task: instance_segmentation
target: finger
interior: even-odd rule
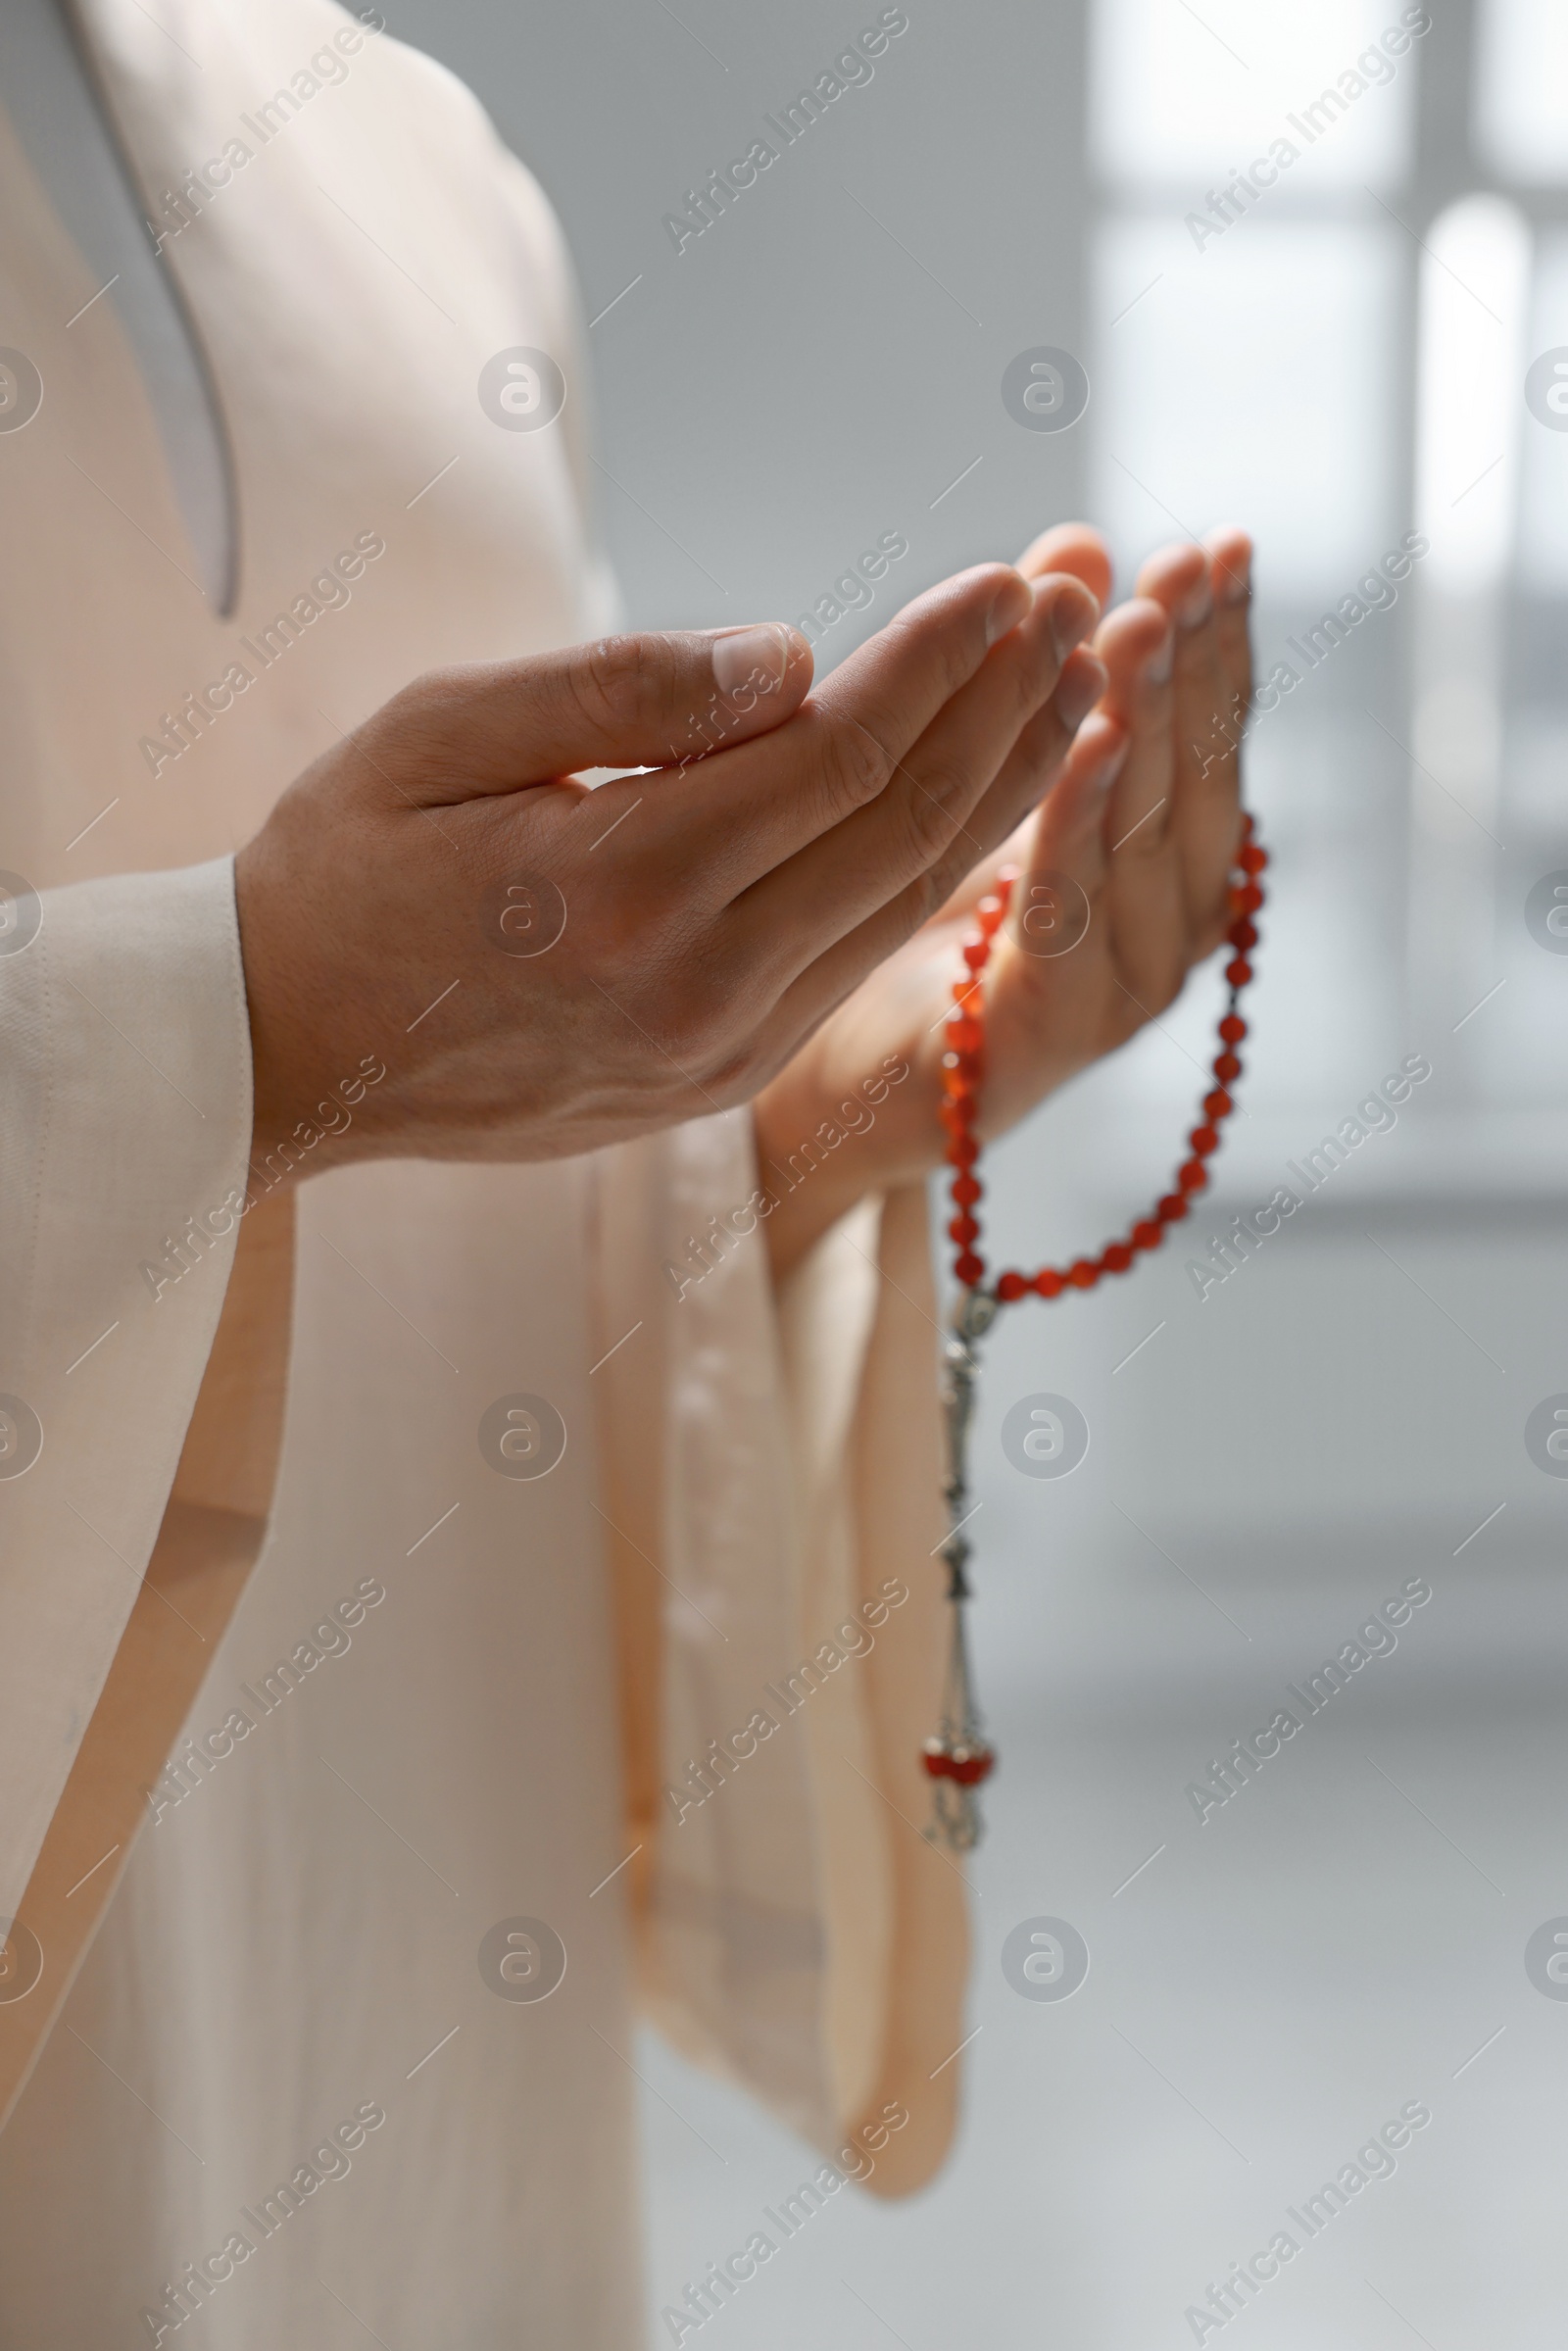
[[[1209,562],[1203,549],[1189,542],[1160,551],[1147,563],[1138,580],[1138,595],[1163,603],[1175,625],[1173,714],[1178,752],[1193,756],[1201,770],[1223,750],[1226,738],[1226,693],[1220,667]]]
[[[904,758],[950,700],[973,679],[993,646],[1032,612],[1032,589],[1011,566],[992,563],[974,567],[935,586],[899,612],[880,632],[848,658],[818,689],[814,706],[830,725],[844,723],[872,738],[891,761]]]
[[[1060,833],[1060,812],[1076,802],[1083,777],[1092,770],[1108,791],[1117,776],[1126,748],[1126,729],[1109,712],[1109,686],[1102,660],[1096,670],[1084,671],[1084,695],[1094,694],[1090,713],[1073,732],[1062,723],[1062,686],[1020,735],[979,810],[973,830],[995,836],[996,826],[986,803],[994,799],[998,816],[1022,803],[1022,814],[948,895],[925,924],[928,930],[964,920],[995,886],[1004,864],[1022,871],[1036,858],[1043,828],[1052,824]],[[1062,672],[1062,685],[1089,658],[1080,647]],[[1030,768],[1030,784],[1020,781],[1025,760]],[[1107,744],[1115,753],[1107,760]]]
[[[1098,620],[1098,606],[1079,582],[1061,575],[1036,582],[1029,615],[992,650],[974,678],[943,706],[877,797],[767,874],[735,902],[732,910],[755,938],[757,926],[777,939],[788,959],[778,967],[781,984],[791,980],[827,947],[908,890],[923,902],[922,916],[943,900],[960,873],[1011,827],[992,813],[992,843],[973,828],[978,807],[1026,725],[1059,689],[1068,656]],[[1078,675],[1056,721],[1070,732],[1098,696],[1102,674],[1093,665],[1088,678]]]
[[[1102,1048],[1108,947],[1103,902],[1108,871],[1105,818],[1109,796],[1130,745],[1128,731],[1102,704],[1077,732],[1037,813],[973,873],[927,929],[950,928],[956,939],[978,899],[995,890],[1005,867],[1013,874],[1006,927],[985,980],[988,1021],[998,1021],[997,1038],[1008,1030],[1030,1066],[1054,1067],[1057,1080]],[[1000,1132],[1027,1102],[991,1105]]]
[[[1164,551],[1152,562],[1151,587],[1170,605],[1176,623],[1173,724],[1172,837],[1180,864],[1188,955],[1208,954],[1223,930],[1226,881],[1237,837],[1242,721],[1245,708],[1238,690],[1250,686],[1246,651],[1246,605],[1235,593],[1247,581],[1251,546],[1243,532],[1225,531],[1211,548],[1181,547]]]
[[[1174,631],[1164,605],[1142,595],[1117,608],[1102,624],[1095,644],[1109,672],[1105,709],[1120,720],[1129,734],[1129,749],[1107,815],[1108,850],[1132,866],[1148,863],[1162,852],[1170,825],[1174,771],[1172,740]]]
[[[1233,714],[1244,717],[1251,699],[1252,670],[1250,629],[1251,594],[1252,542],[1246,532],[1231,526],[1211,533],[1205,543],[1210,560],[1211,583],[1215,599],[1220,664]]]
[[[848,658],[794,717],[787,734],[718,753],[682,776],[679,795],[661,805],[670,857],[701,865],[710,886],[725,904],[884,793],[914,745],[950,700],[974,681],[991,652],[1035,608],[1032,588],[1009,566],[989,563],[943,582],[905,608],[878,635]]]
[[[995,960],[988,977],[992,1009],[1025,1025],[1025,1052],[1031,1060],[1054,1053],[1070,1065],[1088,1056],[1081,1040],[1103,1033],[1110,943],[1106,909],[1110,872],[1106,821],[1107,808],[1131,742],[1126,728],[1102,709],[1084,723],[1034,824],[1021,834],[1004,939],[1005,953]]]
[[[1028,579],[1055,572],[1067,572],[1082,580],[1103,609],[1108,600],[1112,581],[1112,563],[1104,538],[1089,524],[1076,522],[1053,526],[1036,538],[1018,561],[1017,568]]]
[[[1128,754],[1108,802],[1103,828],[1103,877],[1094,915],[1100,927],[1096,951],[1109,956],[1112,971],[1131,991],[1125,1004],[1168,1002],[1185,973],[1188,938],[1180,845],[1179,759],[1173,738],[1175,633],[1166,604],[1153,598],[1139,596],[1118,609],[1102,627],[1099,641],[1112,676],[1104,707],[1128,729]],[[1068,975],[1066,986],[1082,985],[1084,972]]]
[[[1177,841],[1190,929],[1207,938],[1222,896],[1224,863],[1233,841],[1237,796],[1239,727],[1221,661],[1210,561],[1206,551],[1189,543],[1151,560],[1139,587],[1166,603],[1176,624],[1173,709],[1174,763],[1170,819]]]
[[[942,906],[985,865],[1001,856],[1025,820],[1055,795],[1083,729],[1097,725],[1095,714],[1105,695],[1108,674],[1102,659],[1082,645],[1069,655],[1054,693],[1023,729],[961,833],[925,878],[928,906]]]
[[[1180,724],[1176,745],[1176,833],[1191,954],[1200,958],[1211,951],[1224,931],[1227,909],[1226,886],[1239,836],[1242,738],[1251,686],[1249,632],[1250,542],[1244,532],[1229,530],[1214,534],[1205,546],[1213,616],[1192,634],[1211,640],[1217,712],[1206,739]]]
[[[1137,576],[1134,594],[1160,602],[1173,614],[1190,597],[1205,576],[1206,563],[1203,551],[1195,541],[1180,541],[1167,544],[1146,560]]]
[[[806,1034],[849,995],[870,969],[882,962],[931,914],[934,891],[941,889],[944,913],[955,902],[948,887],[924,874],[803,969],[784,993],[774,1015],[780,1039]],[[1005,829],[1005,811],[1036,805],[1074,754],[1073,746],[1063,748],[1062,721],[1054,705],[1047,705],[1022,728],[989,798],[989,814],[976,817],[988,832],[978,855],[969,845],[979,836],[973,827],[951,853],[992,879],[1017,824]],[[1089,752],[1075,769],[1074,800],[1086,793],[1102,804],[1121,755],[1124,734],[1115,721],[1092,715],[1086,723],[1091,738]],[[1074,654],[1073,661],[1085,660],[1084,691],[1098,696],[1103,681],[1088,669],[1087,658]]]
[[[514,791],[584,766],[677,764],[774,729],[800,707],[811,683],[812,656],[804,636],[781,623],[765,623],[716,632],[672,632],[610,637],[525,660],[444,669],[418,679],[380,710],[356,741],[380,771],[394,775],[423,807]]]
[[[1041,808],[1010,910],[1009,927],[1016,935],[1030,933],[1030,909],[1043,890],[1054,889],[1057,876],[1065,876],[1081,890],[1093,909],[1102,894],[1110,869],[1107,817],[1110,792],[1125,769],[1134,739],[1129,728],[1102,705],[1081,727],[1064,759],[1060,773]]]
[[[1079,848],[1069,870],[1095,895],[1091,917],[1098,929],[1090,953],[1048,976],[1065,1014],[1080,1003],[1087,1015],[1094,987],[1106,995],[1105,970],[1130,989],[1124,1004],[1169,1002],[1186,968],[1187,923],[1178,841],[1178,763],[1173,738],[1175,631],[1165,602],[1139,595],[1109,614],[1096,641],[1110,673],[1103,710],[1126,729],[1126,755],[1106,805],[1098,844]],[[1194,566],[1182,563],[1160,584],[1177,591]],[[1048,829],[1056,813],[1053,802],[1042,815]]]

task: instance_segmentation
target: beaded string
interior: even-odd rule
[[[981,1832],[976,1789],[995,1768],[996,1753],[985,1739],[973,1694],[963,1605],[970,1595],[965,1568],[973,1546],[962,1530],[968,1519],[967,1445],[977,1378],[976,1345],[1003,1306],[1032,1295],[1051,1299],[1131,1270],[1137,1256],[1160,1247],[1170,1226],[1189,1215],[1192,1199],[1208,1185],[1207,1159],[1219,1149],[1221,1128],[1236,1106],[1232,1091],[1244,1068],[1237,1050],[1249,1031],[1238,1009],[1241,992],[1252,977],[1251,955],[1259,940],[1253,917],[1265,902],[1259,878],[1269,862],[1247,813],[1231,878],[1227,1006],[1218,1024],[1220,1050],[1211,1064],[1215,1085],[1201,1099],[1201,1122],[1188,1134],[1189,1155],[1176,1170],[1174,1188],[1119,1239],[1064,1267],[1044,1266],[1031,1274],[1008,1268],[988,1285],[979,1216],[981,1145],[973,1131],[984,1065],[983,975],[1008,906],[1018,869],[1004,869],[996,890],[977,905],[978,935],[965,943],[945,1031],[943,1122],[949,1138],[945,1157],[955,1171],[950,1191],[955,1213],[946,1230],[956,1249],[954,1271],[961,1292],[945,1348],[945,1400],[948,1416],[950,1535],[942,1547],[953,1609],[953,1638],[940,1731],[923,1745],[922,1762],[933,1783],[933,1823],[926,1836],[961,1851],[974,1845]]]

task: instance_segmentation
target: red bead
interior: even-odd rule
[[[948,1776],[961,1786],[973,1786],[985,1780],[994,1768],[995,1758],[990,1748],[981,1747],[973,1749],[959,1748],[948,1758]]]
[[[1255,829],[1255,820],[1251,812],[1243,810],[1242,815],[1242,827],[1244,838],[1250,839]]]
[[[942,1123],[947,1137],[946,1162],[957,1172],[950,1188],[956,1210],[946,1229],[958,1249],[955,1272],[963,1286],[977,1290],[986,1278],[978,1219],[970,1211],[983,1196],[976,1170],[982,1150],[975,1136],[976,1094],[984,1072],[984,1035],[979,978],[990,958],[991,944],[1005,917],[1019,868],[1008,866],[976,907],[977,936],[960,948],[965,976],[956,982],[944,1029]],[[1174,1188],[1122,1239],[1107,1244],[1098,1257],[1079,1257],[1068,1268],[1043,1267],[1031,1277],[1012,1270],[996,1278],[994,1294],[999,1302],[1014,1302],[1031,1291],[1049,1300],[1067,1289],[1090,1290],[1104,1276],[1130,1271],[1138,1253],[1159,1248],[1168,1227],[1189,1217],[1192,1198],[1208,1188],[1205,1160],[1219,1148],[1221,1123],[1236,1107],[1231,1089],[1244,1068],[1235,1048],[1249,1035],[1249,1024],[1230,1010],[1217,1027],[1222,1048],[1211,1062],[1214,1082],[1201,1101],[1202,1119],[1189,1134],[1191,1156],[1178,1167]],[[1234,869],[1241,877],[1229,892],[1227,984],[1237,993],[1255,976],[1250,954],[1259,941],[1252,915],[1263,906],[1264,894],[1255,877],[1267,869],[1269,858],[1254,840],[1254,819],[1245,813]],[[929,1774],[972,1786],[991,1772],[995,1757],[982,1743],[972,1748],[931,1740],[922,1759]]]
[[[927,1741],[923,1749],[921,1760],[926,1771],[933,1778],[951,1777],[951,1759],[945,1749],[937,1741]]]

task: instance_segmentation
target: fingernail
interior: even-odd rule
[[[1203,574],[1178,608],[1176,617],[1180,625],[1186,628],[1197,627],[1209,618],[1213,608],[1213,600],[1206,568]]]
[[[1162,685],[1170,681],[1173,669],[1174,646],[1174,632],[1168,628],[1161,643],[1146,664],[1145,675],[1150,684]]]
[[[1068,729],[1076,729],[1101,700],[1108,681],[1108,674],[1103,663],[1093,654],[1083,654],[1073,661],[1057,687],[1054,701],[1058,715]]]
[[[1249,556],[1221,566],[1221,601],[1228,606],[1239,605],[1247,600],[1250,591],[1250,557]]]
[[[986,642],[989,647],[1013,628],[1031,609],[1032,592],[1020,573],[1010,572],[988,612],[986,624]]]
[[[1052,597],[1050,622],[1057,658],[1061,662],[1097,626],[1100,616],[1100,604],[1088,589],[1076,581],[1053,582],[1041,584],[1046,594]]]
[[[732,694],[749,683],[768,692],[782,683],[789,663],[790,641],[786,630],[779,624],[755,624],[715,635],[710,645],[713,681],[721,694]]]

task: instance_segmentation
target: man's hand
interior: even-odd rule
[[[255,1065],[255,1149],[263,1155],[337,1128],[336,1155],[530,1160],[567,1154],[749,1099],[788,1061],[806,1036],[934,910],[1038,802],[1106,680],[1102,663],[1079,646],[1099,620],[1098,599],[1074,576],[1025,578],[996,563],[972,569],[919,597],[809,697],[809,649],[788,628],[617,639],[526,661],[438,673],[413,684],[300,778],[236,860],[236,889]],[[372,1059],[388,1073],[346,1119],[331,1089]],[[587,790],[573,770],[635,763],[657,768]]]
[[[952,899],[839,1009],[757,1102],[759,1151],[779,1203],[766,1222],[774,1272],[781,1273],[865,1190],[915,1179],[940,1163],[946,1137],[938,1119],[943,1020],[975,905],[1008,861],[1021,869],[985,978],[986,1067],[978,1125],[987,1138],[1005,1131],[1074,1072],[1120,1045],[1174,999],[1192,965],[1218,947],[1226,925],[1228,869],[1239,839],[1240,737],[1251,691],[1248,626],[1251,547],[1245,533],[1230,530],[1154,555],[1141,571],[1135,596],[1105,617],[1094,642],[1109,677],[1103,700],[1079,731],[1047,802],[998,853],[975,866]],[[1103,603],[1111,585],[1108,554],[1097,533],[1076,524],[1046,533],[1020,560],[1025,575],[1074,573]],[[766,1166],[806,1165],[805,1145],[826,1120],[849,1133],[794,1190],[769,1175]],[[889,1064],[909,1068],[869,1118],[862,1089]]]

